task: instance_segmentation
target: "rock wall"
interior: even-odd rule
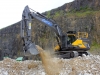
[[[49,15],[48,12],[48,11],[43,13],[45,15],[56,21],[56,22],[62,29],[64,33],[65,31],[65,33],[70,30],[81,31],[85,31],[89,33],[89,37],[92,43],[94,40],[95,42],[100,43],[100,14],[95,13],[94,15],[88,15],[80,17],[74,16],[65,15],[70,12],[71,12],[71,10],[75,9],[76,12],[80,10],[81,7],[85,7],[89,6],[88,7],[93,9],[93,11],[98,11],[100,4],[99,5],[100,1],[98,0],[76,0],[70,3],[66,4],[63,5],[63,6],[56,8],[58,9],[54,9],[50,11],[49,11]],[[0,54],[1,58],[7,56],[11,57],[12,58],[19,56],[22,56],[23,55],[22,42],[20,35],[20,22],[16,23],[12,25],[7,27],[0,30]],[[47,27],[44,25],[35,20],[33,20],[32,27],[32,41],[36,44],[40,45],[43,49],[49,48],[52,49],[57,43],[55,39],[55,35],[53,31],[48,27]],[[59,13],[57,12],[62,11]]]
[[[21,48],[20,38],[19,40],[20,36],[20,33],[19,35],[20,31],[20,25],[19,27],[20,23],[21,22],[16,23],[8,27],[4,28],[0,30],[0,52],[1,50],[0,55],[1,57],[0,58],[8,56],[6,57],[10,57],[13,58],[13,57],[18,55],[19,50],[23,50]]]
[[[56,11],[62,10],[68,12],[74,9],[75,10],[79,10],[83,7],[88,7],[94,10],[99,10],[100,8],[100,1],[98,0],[74,0],[74,1],[69,3],[65,3],[65,4],[55,9],[52,9],[52,11],[53,15]]]

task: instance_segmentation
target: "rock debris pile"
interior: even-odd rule
[[[60,69],[58,73],[54,75],[100,75],[100,56],[98,55],[89,55],[87,56],[83,55],[83,57],[78,57],[70,59],[66,59],[52,58],[52,65],[55,61],[56,63],[57,64],[60,65]],[[41,61],[28,60],[22,61],[17,61],[13,59],[7,58],[6,58],[2,61],[0,61],[0,75],[49,75],[47,74],[46,73],[44,67],[45,66],[43,66]],[[52,67],[56,66],[55,65],[55,64],[48,67],[50,67],[54,71],[58,70]]]

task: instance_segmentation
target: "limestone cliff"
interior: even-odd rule
[[[53,9],[50,11],[44,12],[43,14],[49,18],[50,18],[56,21],[57,25],[58,23],[59,25],[65,33],[70,30],[81,31],[85,31],[89,33],[89,37],[91,41],[92,42],[96,41],[94,42],[100,43],[100,16],[99,12],[100,14],[99,8],[100,10],[100,1],[98,0],[76,0],[70,3],[67,3],[62,6],[55,9]],[[16,23],[12,25],[7,27],[0,30],[0,54],[1,52],[0,56],[8,56],[13,58],[15,56],[22,56],[23,54],[22,45],[22,41],[20,35],[20,22],[19,22],[17,23]],[[56,45],[55,36],[53,35],[55,35],[53,31],[48,27],[47,27],[44,25],[35,20],[33,20],[32,27],[32,41],[34,41],[36,45],[37,44],[44,48],[48,47],[51,48]]]

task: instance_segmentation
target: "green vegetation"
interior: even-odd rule
[[[50,11],[47,12],[47,17],[50,18]]]
[[[47,14],[48,19],[49,18],[53,17],[52,16],[56,18],[61,16],[65,15],[69,17],[81,17],[92,16],[96,14],[100,14],[100,10],[97,11],[92,9],[93,8],[91,8],[87,6],[83,7],[79,7],[81,8],[79,10],[73,9],[68,12],[65,13],[63,10],[55,11],[54,13],[56,14],[52,15],[50,13],[52,12],[48,11]]]
[[[91,10],[89,11],[93,10],[93,9],[87,6],[83,7],[80,7],[80,10],[78,11],[88,11]]]
[[[61,9],[60,11],[56,11],[54,17],[58,17],[64,14],[64,13]]]
[[[82,12],[80,11],[72,12],[68,12],[66,15],[70,17],[72,16],[81,17],[90,16],[95,14],[97,12],[95,11],[89,10],[87,11]],[[99,10],[99,12],[100,12],[100,11]]]
[[[56,11],[54,15],[49,14],[52,12],[48,11],[46,16],[49,18],[54,17],[58,17],[63,15],[64,14],[63,10],[58,10],[60,11]]]
[[[96,43],[98,42],[93,42],[91,45],[91,47],[90,52],[94,54],[99,54],[100,50],[100,44]]]
[[[94,42],[90,45],[93,47],[100,48],[100,44],[96,43],[98,42]]]
[[[70,16],[82,17],[91,16],[92,14],[92,16],[96,14],[96,13],[100,13],[100,11],[96,11],[91,8],[90,8],[86,6],[87,7],[81,7],[79,8],[81,9],[77,10],[74,9],[66,13],[67,16],[72,17]]]

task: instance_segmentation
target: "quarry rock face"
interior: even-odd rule
[[[96,10],[100,9],[100,1],[98,0],[74,0],[76,1],[72,2],[72,8],[76,8],[78,10],[82,7],[86,7],[86,6],[91,8],[95,10]]]
[[[64,5],[52,10],[53,11],[55,12],[59,10],[64,10],[68,12],[69,11],[74,10],[72,9],[79,10],[83,7],[88,7],[93,9],[94,10],[99,10],[100,8],[100,1],[98,0],[74,0],[74,1],[69,3],[65,3]]]
[[[60,26],[64,33],[65,33],[70,30],[75,31],[85,31],[89,33],[89,39],[92,41],[90,42],[94,41],[98,43],[100,43],[100,14],[96,13],[92,15],[89,13],[88,15],[82,16],[77,17],[77,16],[70,15],[67,13],[69,13],[73,10],[75,9],[76,12],[82,10],[84,9],[82,8],[90,8],[94,11],[98,11],[99,8],[100,10],[100,1],[98,0],[76,0],[70,3],[65,4],[62,6],[55,9],[51,9],[53,10],[49,11],[49,15],[48,16],[48,11],[43,13],[45,16],[49,17],[54,20],[55,20],[58,25]],[[21,56],[23,55],[22,42],[20,34],[20,24],[21,26],[20,22],[18,22],[12,25],[7,27],[0,30],[0,54],[1,58],[4,57],[8,56],[12,58],[14,57],[15,59],[17,56]],[[57,43],[55,39],[55,36],[54,31],[53,31],[48,27],[40,23],[39,21],[33,20],[32,23],[32,40],[35,44],[40,45],[44,50],[46,47],[53,48],[56,44],[57,46]],[[57,13],[60,12],[60,15]],[[83,11],[82,13],[84,13]]]

